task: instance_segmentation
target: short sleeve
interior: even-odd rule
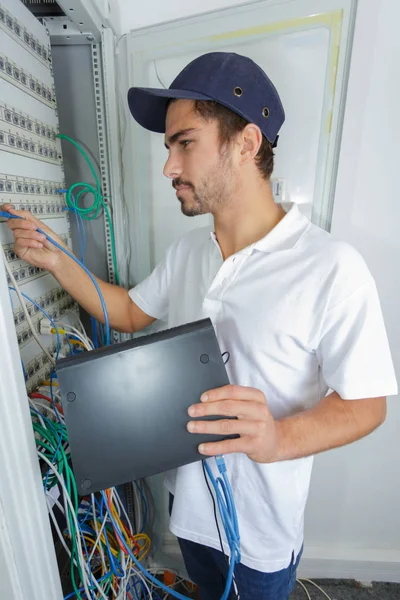
[[[169,249],[164,260],[159,263],[148,277],[143,280],[140,284],[129,290],[129,295],[133,302],[139,306],[146,314],[157,319],[166,320],[168,315],[169,299],[169,287],[171,278],[170,267],[170,255],[171,251]]]
[[[326,384],[344,399],[357,399],[393,395],[397,394],[397,384],[379,299],[375,284],[372,279],[347,297],[328,309],[325,315],[320,342],[316,352],[323,378]]]

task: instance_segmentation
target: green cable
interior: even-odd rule
[[[45,446],[49,451],[52,457],[56,451],[56,461],[58,464],[58,471],[60,475],[64,475],[65,484],[69,495],[73,504],[76,514],[78,507],[78,497],[75,479],[69,466],[67,456],[62,445],[57,449],[59,440],[54,435],[52,429],[56,429],[54,422],[50,428],[45,428],[37,423],[32,423],[34,431],[38,433],[43,438],[48,441],[52,448],[41,440],[36,440],[37,446]],[[72,517],[70,507],[67,505],[67,512],[66,516],[68,520],[71,537],[71,579],[75,594],[79,600],[83,600],[78,588],[75,577],[75,567],[74,560],[76,555],[78,559],[78,553],[76,543],[76,537],[77,533],[74,521]],[[79,577],[82,582],[84,575],[79,560],[76,560]],[[67,439],[65,427],[60,425],[61,433],[62,437]],[[48,479],[48,488],[49,486],[50,476]],[[72,496],[71,493],[71,482],[72,484]]]
[[[63,134],[58,134],[58,138],[66,140],[73,144],[81,154],[86,161],[96,182],[96,187],[90,184],[83,182],[76,183],[69,187],[66,198],[67,206],[76,210],[85,220],[94,220],[98,215],[102,206],[104,209],[110,230],[112,258],[115,272],[116,281],[119,286],[120,280],[117,265],[115,247],[115,240],[113,226],[109,211],[101,193],[101,188],[99,179],[87,154],[79,144],[69,137]],[[79,201],[81,194],[91,193],[94,197],[93,204],[88,208],[79,207]],[[74,202],[73,191],[78,187],[83,188],[78,192]]]
[[[68,441],[67,431],[64,425],[56,422],[49,423],[47,427],[43,427],[40,423],[34,422],[32,424],[34,430],[42,439],[35,439],[36,445],[42,449],[47,450],[43,454],[51,460],[54,459],[57,464],[59,474],[64,476],[65,485],[76,514],[78,511],[79,503],[76,482],[72,470],[68,461],[68,457],[63,447],[59,443],[60,435],[63,440]],[[75,576],[75,570],[77,569],[81,585],[83,582],[84,574],[78,557],[78,553],[76,541],[76,537],[79,533],[76,529],[69,505],[67,511],[66,517],[68,520],[71,537],[71,555],[70,562],[71,580],[76,597],[80,600],[83,600]],[[112,581],[112,573],[102,582],[107,584],[105,590],[105,594],[109,593]],[[92,591],[96,591],[96,586],[87,585],[88,589]],[[107,524],[112,533],[113,531],[111,525]],[[76,556],[76,567],[74,562]],[[56,479],[55,475],[52,476]],[[100,519],[97,520],[101,523]]]

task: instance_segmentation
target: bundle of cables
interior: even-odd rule
[[[126,509],[118,491],[114,488],[104,492],[107,504],[101,496],[92,495],[79,500],[75,482],[71,467],[68,440],[62,410],[55,400],[56,393],[51,398],[42,387],[39,392],[32,393],[29,400],[33,421],[38,456],[46,467],[43,479],[49,513],[55,530],[65,550],[70,558],[71,579],[74,591],[65,598],[135,598],[136,590],[133,595],[128,591],[148,587],[145,579],[137,573],[125,548],[129,548],[132,554],[139,563],[144,559],[150,548],[150,538],[144,533],[134,533]],[[54,506],[63,514],[66,524],[65,531],[61,532],[58,520],[55,515]],[[54,490],[60,491],[62,501],[60,503]]]
[[[148,551],[148,547],[139,543],[149,540],[133,534],[128,523],[124,523],[121,517],[123,504],[117,501],[118,509],[113,502],[115,492],[106,490],[101,493],[101,501],[92,498],[91,520],[83,529],[78,518],[79,507],[74,479],[66,455],[66,450],[68,443],[61,413],[57,408],[51,394],[52,409],[57,416],[58,426],[41,416],[35,407],[40,424],[36,426],[41,445],[37,455],[50,467],[44,483],[47,488],[51,471],[64,491],[64,513],[68,523],[68,534],[72,542],[71,559],[71,573],[75,596],[82,598],[81,592],[85,593],[87,598],[107,598],[105,589],[112,592],[116,599],[129,597],[128,589],[136,590],[135,576],[147,586],[146,580],[162,588],[172,596],[182,600],[187,600],[187,597],[164,585],[143,567],[140,561]],[[224,592],[221,600],[228,600],[233,582],[235,565],[240,561],[240,541],[236,511],[223,457],[218,455],[216,461],[221,477],[215,478],[207,461],[205,463],[207,474],[213,486],[230,551],[229,569]],[[36,228],[50,242],[81,266],[91,279],[98,293],[104,313],[106,345],[110,344],[110,328],[106,305],[97,282],[84,264],[41,229]],[[0,211],[0,218],[23,218],[16,215]],[[83,585],[82,589],[78,589],[75,577],[75,567]],[[55,333],[59,336],[60,332],[65,333],[66,329],[59,329],[50,318]],[[93,563],[98,568],[93,572],[91,566],[95,553],[97,564]],[[98,580],[93,574],[101,570],[101,575]],[[52,378],[50,378],[50,387],[52,395]],[[115,589],[117,579],[119,588]],[[88,545],[92,549],[89,555]]]

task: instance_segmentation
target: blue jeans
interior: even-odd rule
[[[199,588],[199,594],[200,600],[220,600],[224,592],[228,567],[227,562],[222,552],[212,548],[183,539],[178,538],[179,543],[189,577]],[[291,561],[287,568],[271,573],[265,573],[250,568],[240,563],[236,566],[234,571],[236,584],[240,595],[240,600],[288,600],[296,582],[296,573],[302,552],[295,558],[293,552]],[[234,600],[236,596],[232,587],[229,600]],[[170,514],[172,509],[173,498],[170,494]]]

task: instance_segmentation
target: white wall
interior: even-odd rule
[[[360,0],[350,74],[333,217],[332,233],[356,246],[364,256],[377,282],[397,373],[400,380],[400,322],[398,311],[400,300],[400,237],[398,231],[400,220],[400,207],[398,199],[398,179],[400,152],[400,87],[398,59],[400,55],[400,39],[397,26],[400,20],[400,3],[396,0]],[[307,513],[307,536],[309,543],[315,546],[313,553],[317,556],[327,552],[336,557],[397,563],[397,580],[400,580],[400,480],[399,476],[400,448],[399,440],[400,420],[399,397],[389,399],[387,420],[383,427],[369,437],[352,446],[317,457]]]
[[[141,27],[145,27],[176,19],[182,18],[186,16],[191,16],[241,4],[246,4],[241,0],[148,0],[145,4],[141,3],[140,8],[131,0],[118,0],[120,8],[121,24],[121,30],[122,34],[134,29]]]
[[[359,0],[355,37],[350,76],[333,218],[333,234],[352,243],[362,252],[377,282],[398,375],[400,380],[400,264],[400,210],[397,187],[400,153],[400,89],[398,59],[400,55],[400,37],[397,30],[400,19],[400,2],[396,0]],[[398,397],[389,400],[388,418],[383,427],[369,437],[351,446],[317,457],[306,516],[306,548],[302,572],[314,576],[355,577],[362,580],[378,579],[400,581],[400,446],[398,442],[400,427],[400,407]],[[182,0],[151,0],[137,10],[131,0],[120,0],[122,31],[238,4],[238,0],[206,0],[189,2]]]

